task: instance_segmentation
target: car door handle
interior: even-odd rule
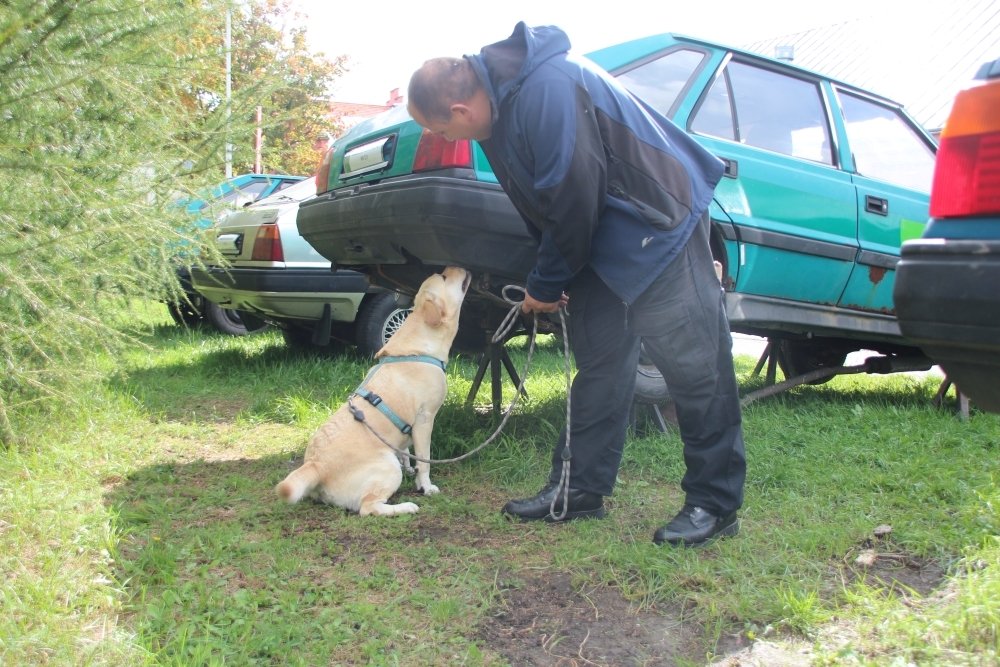
[[[865,209],[867,212],[883,216],[888,216],[888,203],[887,199],[866,195],[865,200]]]
[[[738,161],[720,157],[719,159],[725,164],[723,176],[734,179],[738,178]]]

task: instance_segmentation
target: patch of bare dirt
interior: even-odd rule
[[[215,397],[199,397],[180,400],[167,411],[165,415],[168,420],[186,422],[197,419],[229,422],[235,420],[239,413],[249,407],[250,401],[243,399],[231,399]]]
[[[675,665],[679,657],[704,656],[703,628],[696,623],[682,620],[676,608],[665,613],[637,610],[614,589],[603,586],[576,591],[568,574],[552,574],[530,579],[505,589],[495,607],[496,612],[483,623],[479,635],[488,648],[500,654],[513,665],[538,667],[545,666],[634,666]]]
[[[849,583],[862,579],[868,586],[880,586],[893,589],[898,593],[904,593],[911,590],[923,597],[930,595],[941,585],[947,571],[932,561],[925,561],[913,556],[899,552],[880,554],[876,552],[876,560],[871,566],[860,568],[855,567],[844,573],[845,580]]]
[[[867,586],[881,586],[899,593],[915,592],[924,598],[940,587],[947,572],[934,561],[921,559],[898,548],[891,539],[892,527],[887,524],[876,528],[871,537],[866,538],[855,548],[848,552],[842,561],[848,566],[847,571],[842,571],[842,576],[848,584],[862,579]]]

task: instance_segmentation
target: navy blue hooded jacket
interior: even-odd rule
[[[616,80],[589,60],[569,55],[570,43],[566,33],[552,26],[528,28],[522,21],[509,38],[483,48],[478,55],[467,56],[493,104],[492,138],[480,143],[497,177],[539,244],[538,260],[526,283],[530,295],[543,302],[556,302],[575,274],[589,263],[603,281],[630,305],[681,250],[711,200],[724,165],[679,128],[627,92]]]

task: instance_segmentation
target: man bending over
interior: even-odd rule
[[[536,267],[527,278],[524,312],[555,312],[569,293],[571,343],[578,370],[572,386],[571,478],[565,519],[605,516],[603,497],[612,493],[622,455],[641,345],[665,378],[676,407],[687,467],[681,485],[687,496],[682,510],[653,536],[657,544],[692,545],[738,532],[737,510],[741,507],[746,467],[739,401],[723,295],[710,252],[708,206],[724,169],[722,163],[664,117],[630,95],[616,80],[590,61],[570,55],[567,35],[556,27],[530,28],[519,22],[510,38],[484,47],[478,55],[430,60],[414,73],[409,84],[409,112],[421,126],[450,140],[467,139],[479,141],[498,179],[539,245]],[[560,475],[566,433],[564,429],[555,448],[549,481],[534,497],[507,502],[502,511],[524,520],[547,519]],[[554,509],[562,513],[561,493]]]

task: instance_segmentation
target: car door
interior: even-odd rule
[[[837,96],[847,136],[847,144],[855,172],[852,178],[857,191],[859,253],[857,262],[839,303],[842,307],[893,313],[892,294],[901,241],[919,237],[928,219],[928,204],[935,157],[933,144],[896,106],[858,92],[837,87]]]
[[[736,57],[724,61],[692,112],[686,127],[700,143],[726,162],[726,176],[716,189],[716,199],[733,221],[739,241],[739,267],[736,292],[831,305],[837,304],[851,274],[858,248],[856,195],[850,175],[838,167],[838,149],[830,122],[828,101],[818,79],[798,70]]]

